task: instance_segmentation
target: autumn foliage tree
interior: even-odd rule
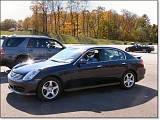
[[[33,11],[33,15],[30,17],[26,18],[23,22],[23,26],[25,30],[32,28],[35,33],[55,34],[60,36],[62,34],[66,34],[74,36],[79,38],[79,37],[83,36],[88,37],[108,39],[113,40],[133,41],[150,42],[148,41],[157,42],[158,40],[158,26],[154,24],[155,25],[151,25],[148,17],[145,13],[143,16],[138,16],[135,14],[131,12],[126,10],[122,10],[122,14],[118,14],[115,10],[112,10],[106,11],[105,8],[100,6],[93,10],[88,10],[87,8],[88,2],[86,1],[72,0],[64,1],[46,0],[48,1],[45,0],[41,1],[36,1],[32,2],[31,9]]]

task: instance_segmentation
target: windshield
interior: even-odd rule
[[[64,62],[71,63],[72,62],[80,56],[84,51],[85,50],[80,48],[76,48],[68,47],[70,48],[66,48],[55,55],[48,60],[50,60],[60,62]]]

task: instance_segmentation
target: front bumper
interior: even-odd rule
[[[8,82],[9,82],[9,86],[8,86],[11,91],[18,94],[23,95],[35,95],[36,94],[36,90],[39,82],[38,78],[37,80],[25,81],[16,81],[9,79]]]

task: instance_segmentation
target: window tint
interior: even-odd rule
[[[46,43],[47,48],[62,48],[62,46],[57,42],[53,40],[47,40]]]
[[[125,59],[125,57],[123,53],[123,52],[113,49],[105,49],[104,54],[104,58],[103,58],[105,61],[110,60],[121,60]]]
[[[34,38],[30,39],[28,44],[27,47],[30,48],[45,48],[46,46],[46,40],[45,39],[41,39]]]
[[[84,59],[88,62],[87,63],[99,62],[100,60],[99,52],[100,53],[99,51],[101,50],[97,49],[93,49],[91,50],[90,50],[81,58]]]
[[[23,42],[25,38],[8,38],[6,43],[6,47],[16,47]]]

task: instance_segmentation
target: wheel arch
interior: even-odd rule
[[[46,76],[41,79],[43,80],[40,80],[37,87],[39,86],[39,85],[44,79],[49,78],[54,78],[58,80],[58,82],[59,80],[62,86],[63,89],[64,84],[61,78],[55,75],[48,75],[50,76]]]

